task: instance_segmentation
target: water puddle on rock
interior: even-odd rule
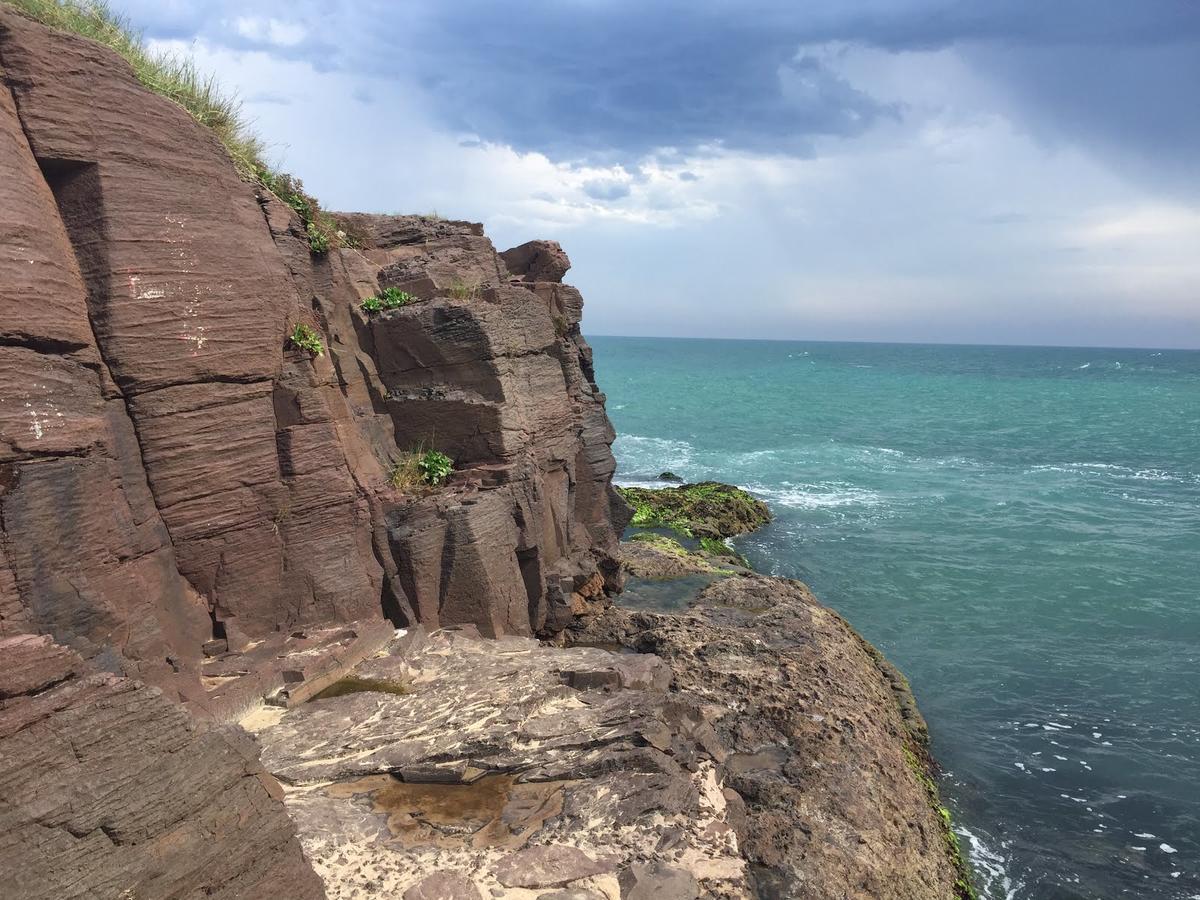
[[[655,612],[678,612],[686,610],[691,602],[703,589],[716,580],[717,575],[697,574],[666,580],[655,580],[635,578],[628,578],[624,590],[617,601],[621,606]]]
[[[563,782],[517,783],[511,775],[487,775],[471,783],[406,783],[390,775],[377,775],[331,785],[326,791],[332,797],[368,801],[373,811],[386,816],[388,829],[394,839],[405,847],[485,847],[518,848],[549,819],[560,814],[563,807]]]

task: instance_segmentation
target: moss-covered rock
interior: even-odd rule
[[[640,532],[620,545],[621,560],[629,574],[636,578],[659,581],[681,578],[696,574],[726,575],[733,574],[733,570],[724,566],[735,562],[726,556],[716,559],[701,551],[691,551],[674,538],[654,532]]]
[[[684,536],[699,540],[718,541],[753,531],[772,520],[767,505],[739,487],[710,481],[670,488],[618,487],[624,499],[635,509],[631,525],[644,528],[663,527],[673,530]]]

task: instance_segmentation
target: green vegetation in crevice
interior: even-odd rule
[[[301,180],[289,174],[271,170],[260,161],[256,163],[252,178],[259,186],[273,194],[292,209],[300,219],[305,231],[311,252],[317,255],[327,253],[331,248],[360,246],[360,240],[350,237],[337,220],[330,214],[321,209],[319,202],[305,191]]]
[[[473,301],[477,299],[482,285],[477,281],[467,282],[457,278],[451,285],[448,291],[449,296],[455,299],[460,300]]]
[[[664,527],[690,538],[713,541],[721,545],[722,555],[729,556],[732,551],[722,543],[723,539],[751,532],[771,521],[771,515],[767,505],[740,488],[717,482],[702,482],[670,488],[619,487],[618,491],[635,510],[630,525],[643,528]]]
[[[953,830],[951,813],[942,803],[937,785],[930,773],[930,766],[908,747],[904,747],[903,751],[906,761],[913,773],[924,789],[930,806],[937,816],[947,852],[957,872],[956,880],[954,886],[955,900],[979,900],[973,881],[970,866],[962,850],[958,837]]]
[[[315,356],[321,356],[325,350],[317,332],[312,327],[298,322],[289,337],[289,342],[292,346],[305,351]]]
[[[418,449],[401,454],[393,463],[387,480],[396,489],[406,493],[427,493],[429,489],[443,485],[453,470],[453,461],[448,455],[436,450]]]
[[[395,287],[387,287],[378,294],[366,298],[361,301],[361,309],[368,314],[397,309],[417,301],[419,298]]]
[[[237,97],[223,92],[214,76],[202,73],[190,57],[149,49],[141,32],[103,0],[0,0],[28,17],[47,26],[94,41],[116,52],[129,64],[137,80],[149,90],[178,104],[203,126],[211,130],[224,147],[240,177],[277,196],[299,214],[312,252],[320,255],[332,248],[357,245],[332,215],[322,210],[315,199],[303,191],[300,180],[271,168],[263,160],[267,147],[249,126]]]

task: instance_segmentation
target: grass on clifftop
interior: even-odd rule
[[[241,103],[234,95],[224,93],[213,76],[202,73],[190,57],[149,50],[140,31],[102,0],[0,0],[44,25],[96,41],[124,57],[143,86],[183,107],[198,123],[212,130],[221,142],[241,177],[276,195],[295,210],[303,222],[311,251],[318,254],[351,243],[337,222],[306,192],[298,179],[273,169],[262,160],[267,147],[252,131],[242,112]]]
[[[771,521],[771,516],[767,505],[740,488],[716,482],[702,482],[671,488],[618,487],[618,492],[635,508],[631,525],[645,528],[666,527],[692,539],[711,542],[751,532]],[[704,548],[711,552],[715,546]]]

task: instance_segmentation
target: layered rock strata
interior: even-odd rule
[[[231,725],[196,725],[181,706],[135,680],[93,670],[78,655],[43,636],[21,635],[0,640],[0,894],[15,900],[71,900],[75,898],[218,898],[279,897],[318,900],[326,894],[304,858],[280,798],[280,787],[258,762],[258,748],[243,730]]]
[[[579,329],[581,295],[560,281],[570,263],[558,245],[536,241],[499,256],[477,225],[415,217],[348,217],[369,246],[313,255],[298,215],[280,200],[239,180],[218,140],[177,105],[144,90],[121,58],[95,43],[45,28],[0,5],[0,525],[0,634],[46,632],[106,670],[143,678],[184,699],[201,700],[201,646],[215,638],[235,652],[292,628],[389,616],[396,625],[476,623],[484,634],[552,634],[577,615],[598,612],[620,583],[614,552],[623,506],[611,488],[613,434]],[[436,492],[398,491],[387,479],[394,460],[418,447],[441,449],[457,462],[448,486]],[[368,316],[360,302],[392,285],[419,298],[403,309]],[[314,327],[327,351],[315,356],[288,344],[296,324]]]
[[[0,5],[0,760],[0,884],[16,897],[338,897],[398,892],[407,899],[487,895],[523,897],[950,897],[956,874],[911,755],[917,733],[895,702],[889,674],[852,631],[795,583],[746,577],[717,581],[680,617],[607,607],[622,581],[616,545],[629,511],[611,487],[613,434],[579,328],[582,297],[561,281],[570,264],[559,245],[536,240],[498,255],[478,225],[422,217],[342,216],[364,246],[313,254],[300,217],[280,199],[240,181],[218,141],[176,104],[146,92],[120,58],[94,43],[44,28]],[[391,467],[408,452],[436,448],[456,460],[450,482],[435,489],[394,486]],[[280,704],[250,714],[319,880],[301,854],[279,788],[240,729],[197,720],[230,718],[267,693]],[[361,302],[392,287],[413,300],[373,314]],[[674,565],[720,576],[728,567],[676,551]],[[288,343],[296,325],[314,329],[320,355]],[[752,504],[735,519],[747,531],[766,514]],[[602,645],[564,648],[540,645],[533,636]]]

